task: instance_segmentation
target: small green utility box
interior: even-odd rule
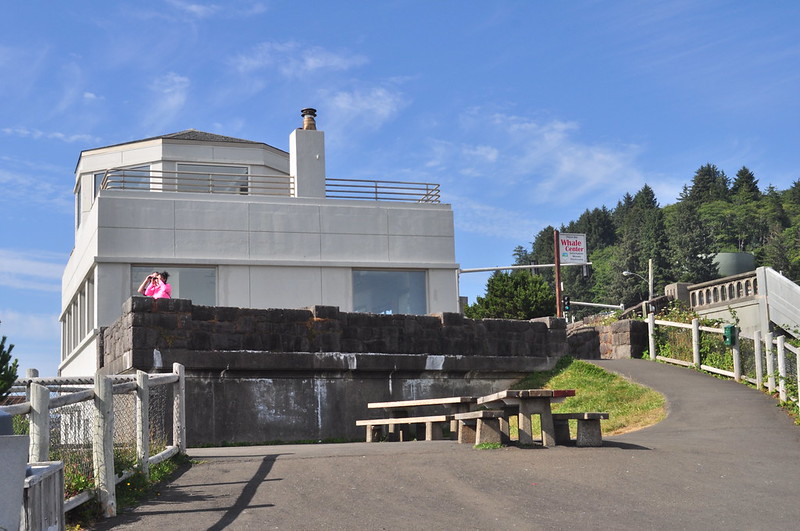
[[[723,338],[724,336],[724,344],[727,346],[733,346],[735,343],[737,334],[735,325],[726,325],[724,328]]]

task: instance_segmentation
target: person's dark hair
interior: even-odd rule
[[[164,282],[167,282],[169,275],[169,273],[165,271],[159,273],[161,277],[162,277]]]

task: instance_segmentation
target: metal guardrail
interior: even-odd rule
[[[103,190],[131,190],[165,192],[180,192],[291,197],[295,195],[295,178],[287,175],[253,175],[234,173],[204,173],[181,171],[168,171],[130,168],[126,169],[115,168],[106,171],[99,186]],[[422,203],[440,203],[440,189],[438,184],[413,182],[343,179],[326,179],[326,198],[365,200],[413,202]]]
[[[326,179],[326,197],[331,198],[385,201],[401,201],[423,203],[440,203],[440,191],[439,184],[427,183],[389,181],[377,181],[346,179],[330,179]]]
[[[224,173],[214,173],[202,174],[195,172],[168,171],[137,169],[110,169],[105,172],[100,188],[104,190],[136,190],[166,192],[178,192],[276,196],[292,196],[294,192],[294,178],[284,175],[255,175]]]

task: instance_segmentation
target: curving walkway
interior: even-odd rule
[[[448,441],[405,443],[368,443],[193,449],[188,454],[199,462],[162,489],[159,497],[130,513],[103,523],[97,529],[453,529],[783,529],[795,528],[800,518],[796,489],[800,482],[800,429],[766,396],[743,385],[710,377],[688,369],[640,360],[603,360],[595,363],[666,394],[670,413],[664,422],[636,432],[607,438],[602,448],[563,447],[480,451]]]

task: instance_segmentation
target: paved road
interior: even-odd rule
[[[159,498],[101,525],[99,529],[237,530],[242,529],[473,529],[478,530],[511,529],[702,529],[797,529],[800,513],[796,489],[800,482],[800,430],[768,397],[745,386],[681,368],[642,360],[609,360],[596,363],[660,391],[668,397],[669,415],[665,421],[644,430],[605,439],[603,448],[562,447],[479,451],[450,441],[193,449],[188,454],[199,462],[162,489]]]

